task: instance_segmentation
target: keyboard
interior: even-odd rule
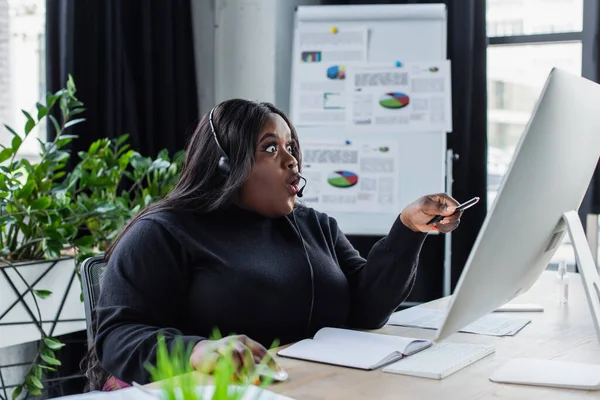
[[[420,352],[402,359],[383,368],[382,372],[394,373],[436,379],[442,379],[495,352],[495,347],[490,345],[442,342],[434,345]]]

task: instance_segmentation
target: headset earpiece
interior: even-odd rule
[[[225,176],[229,175],[231,171],[230,165],[228,157],[224,156],[221,156],[219,160],[218,167],[219,171]]]
[[[210,111],[209,117],[209,121],[212,133],[218,148],[221,154],[218,164],[218,168],[222,175],[227,176],[230,174],[231,170],[229,159],[226,153],[220,144],[217,137],[216,132],[214,128],[212,117],[216,106]]]

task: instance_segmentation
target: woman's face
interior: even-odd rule
[[[266,217],[275,218],[290,214],[293,209],[299,181],[298,168],[298,163],[291,150],[297,146],[293,141],[289,127],[283,118],[276,114],[272,114],[260,133],[255,151],[255,163],[249,177],[240,190],[239,205],[244,208],[254,211]]]

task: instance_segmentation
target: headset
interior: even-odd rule
[[[314,271],[308,252],[306,245],[297,223],[294,210],[292,211],[293,225],[302,243],[306,259],[310,269],[311,285],[311,300],[306,332],[306,337],[309,334],[312,321],[313,307],[314,309],[315,294]],[[217,106],[216,106],[211,109],[209,116],[209,122],[214,139],[221,155],[218,162],[218,169],[222,175],[227,176],[231,173],[231,167],[228,155],[220,144],[213,124],[213,113]],[[306,179],[300,175],[300,179],[304,181],[304,184],[296,195],[301,198],[307,183]]]
[[[218,164],[218,168],[222,175],[227,176],[230,174],[231,170],[229,158],[219,142],[214,128],[213,121],[213,113],[216,107],[216,106],[211,109],[209,116],[209,121],[212,133],[218,148],[221,154]]]

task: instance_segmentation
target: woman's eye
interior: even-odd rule
[[[290,155],[293,151],[293,150],[292,146],[288,146],[287,149],[288,153],[290,153]]]
[[[272,153],[276,152],[276,147],[277,146],[271,145],[269,146],[264,150],[269,153]]]

